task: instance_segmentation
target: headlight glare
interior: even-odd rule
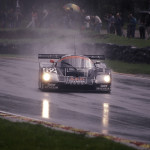
[[[105,75],[104,77],[104,81],[107,83],[108,83],[112,80],[111,79],[109,75]]]
[[[42,77],[43,80],[45,81],[49,81],[51,79],[51,75],[48,73],[44,73]]]

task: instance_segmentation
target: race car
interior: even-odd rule
[[[99,92],[103,91],[106,92],[110,93],[111,91],[111,83],[112,81],[111,70],[107,68],[104,62],[102,62],[106,59],[104,55],[75,55],[55,54],[38,54],[39,64],[39,89],[42,90],[72,90],[70,89],[77,90],[93,90]]]

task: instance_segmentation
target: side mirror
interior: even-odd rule
[[[50,63],[54,63],[53,64],[56,62],[52,59],[51,58]]]

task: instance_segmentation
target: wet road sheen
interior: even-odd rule
[[[150,144],[150,78],[145,78],[115,74],[113,74],[112,93],[110,94],[99,93],[85,92],[60,92],[41,92],[38,88],[38,64],[37,60],[13,59],[8,59],[0,58],[0,111],[4,111],[38,119],[44,120],[86,130],[94,131],[99,132],[105,134],[113,135],[124,138],[134,140],[142,141]]]

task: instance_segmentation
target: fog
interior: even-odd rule
[[[84,33],[85,17],[87,15],[91,15],[90,12],[84,10],[84,9],[88,10],[89,5],[84,2],[82,3],[78,1],[64,1],[58,2],[45,0],[42,4],[41,1],[36,1],[32,0],[29,2],[22,0],[16,0],[11,3],[7,3],[13,8],[11,13],[19,12],[21,14],[21,18],[18,22],[21,24],[14,24],[13,29],[17,30],[16,32],[12,32],[11,36],[9,32],[5,34],[5,38],[12,40],[9,44],[3,45],[2,44],[1,53],[5,53],[25,55],[33,55],[37,56],[39,53],[50,54],[77,54],[81,55],[92,54],[99,54],[103,53],[102,51],[95,49],[94,45],[90,41],[89,43],[88,35]],[[76,6],[65,6],[71,2],[78,5]],[[8,24],[9,28],[10,26],[9,22]],[[7,26],[7,21],[6,24]]]

